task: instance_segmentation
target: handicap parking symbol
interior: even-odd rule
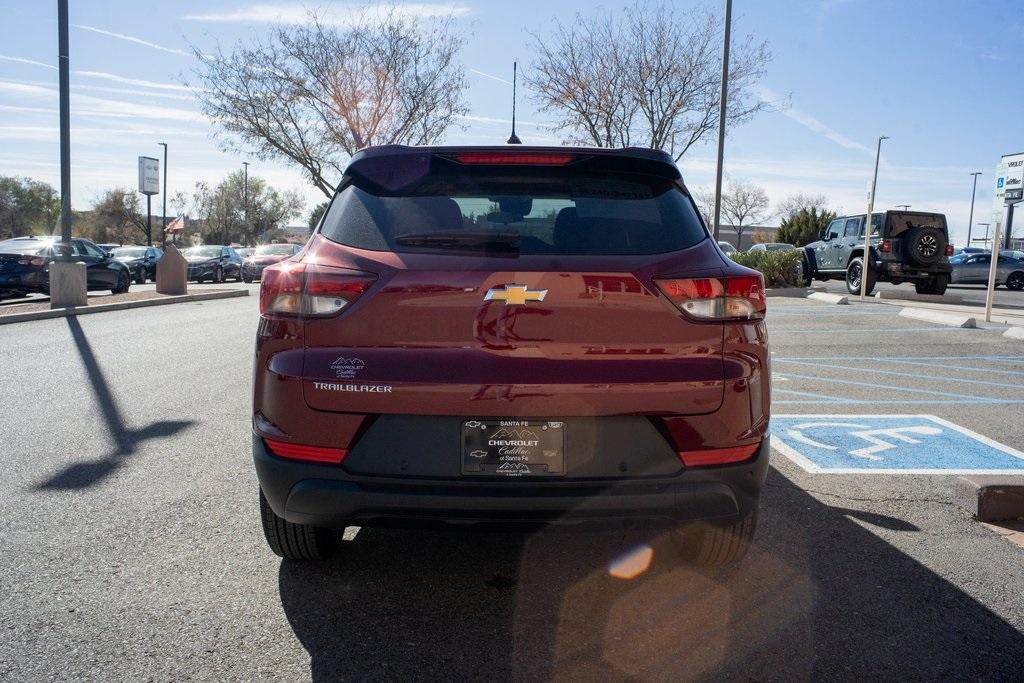
[[[1018,451],[958,425],[931,415],[778,415],[771,419],[771,438],[773,447],[809,472],[941,474],[1024,472],[1024,453]]]

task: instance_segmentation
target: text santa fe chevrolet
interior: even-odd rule
[[[636,521],[670,530],[687,561],[719,565],[742,558],[754,533],[758,496],[768,468],[769,364],[762,277],[726,258],[703,224],[670,156],[648,149],[384,146],[356,153],[319,227],[302,252],[263,271],[254,377],[253,446],[265,535],[275,553],[294,560],[323,558],[336,549],[337,530],[349,526],[439,523],[521,524]]]

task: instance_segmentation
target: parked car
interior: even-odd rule
[[[106,252],[110,253],[115,249],[120,247],[123,245],[108,243],[104,243],[95,245]]]
[[[0,298],[18,298],[30,293],[49,294],[49,267],[62,243],[60,236],[45,236],[41,237],[17,237],[0,242]],[[114,294],[129,292],[131,275],[129,267],[115,259],[92,242],[82,238],[72,238],[70,243],[73,260],[86,263],[87,288],[91,290],[110,289]]]
[[[1004,250],[1000,252],[1001,256],[1007,257],[1016,260],[1024,260],[1024,251],[1020,250]]]
[[[235,251],[243,260],[251,255],[255,251],[255,247],[241,247],[239,248],[235,248]]]
[[[793,251],[797,249],[795,245],[784,243],[761,243],[751,246],[748,250],[748,252],[757,252],[761,251],[770,252]]]
[[[763,278],[724,257],[700,219],[671,156],[658,150],[509,147],[411,147],[391,145],[362,149],[351,158],[333,202],[300,257],[267,267],[262,276],[253,391],[253,447],[265,539],[276,554],[299,561],[324,557],[334,550],[330,528],[411,523],[610,523],[621,519],[671,529],[686,559],[713,566],[738,560],[750,544],[768,463],[769,373]],[[630,191],[609,192],[612,183]]]
[[[889,211],[872,215],[871,247],[866,269],[863,255],[865,214],[835,218],[822,232],[820,240],[804,247],[805,283],[809,285],[811,280],[845,279],[849,293],[860,294],[862,276],[867,278],[866,289],[869,294],[877,281],[894,283],[913,282],[918,293],[943,294],[950,280],[951,267],[946,258],[954,253],[950,242],[944,214],[903,211]]]
[[[138,284],[144,284],[147,279],[156,280],[156,266],[163,254],[163,250],[157,247],[133,246],[116,247],[110,252],[113,258],[126,264],[131,269],[133,280]]]
[[[266,267],[295,255],[301,250],[302,246],[294,244],[268,244],[256,248],[251,255],[244,260],[242,266],[242,277],[245,282],[250,283],[260,278],[263,271]]]
[[[731,255],[739,252],[738,251],[737,248],[730,243],[725,241],[718,241],[717,243],[718,245],[726,255]]]
[[[237,281],[241,281],[241,268],[242,260],[232,247],[221,245],[206,245],[187,248],[181,251],[187,262],[187,280],[201,282],[205,280],[209,280],[216,283],[225,282],[227,278],[233,278]]]
[[[990,250],[978,247],[953,247],[953,255],[978,253],[988,253]]]
[[[949,259],[952,265],[951,282],[958,284],[988,284],[991,266],[991,254],[963,254]],[[1000,255],[996,267],[996,285],[1005,285],[1008,289],[1018,291],[1024,289],[1024,261],[1006,256]]]

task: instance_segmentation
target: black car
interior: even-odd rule
[[[951,269],[948,259],[953,253],[944,214],[904,211],[872,213],[869,259],[863,259],[865,214],[835,218],[822,232],[819,240],[804,247],[804,265],[805,283],[809,285],[811,280],[845,279],[849,293],[860,294],[862,276],[866,276],[866,292],[870,294],[876,282],[902,283],[912,281],[918,294],[943,294],[950,281]]]
[[[213,282],[225,282],[229,277],[241,282],[242,276],[241,270],[242,259],[232,247],[220,245],[203,245],[185,249],[181,252],[187,262],[187,280],[199,282],[206,280]]]
[[[122,246],[114,249],[110,252],[113,258],[124,263],[130,268],[134,281],[138,284],[144,284],[147,279],[155,281],[156,277],[156,266],[163,254],[162,250],[156,247],[134,246]]]
[[[0,242],[0,298],[18,298],[30,293],[49,294],[49,264],[55,259],[61,240],[58,236],[20,237]],[[87,289],[92,290],[109,289],[115,294],[128,292],[130,286],[131,274],[129,267],[114,258],[90,241],[82,238],[72,238],[71,243],[72,257],[76,261],[85,263],[87,268]]]

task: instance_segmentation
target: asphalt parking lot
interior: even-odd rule
[[[697,571],[677,565],[665,539],[634,529],[484,533],[362,530],[351,536],[340,558],[308,566],[281,561],[265,547],[256,513],[256,484],[249,455],[249,389],[257,300],[252,297],[23,323],[0,328],[0,385],[19,389],[0,394],[8,463],[0,483],[0,511],[6,519],[0,612],[0,679],[9,680],[76,679],[365,679],[557,679],[651,680],[966,679],[1019,680],[1024,648],[1024,549],[975,522],[952,502],[952,474],[814,471],[776,450],[753,549],[743,564],[731,570]],[[769,321],[774,367],[774,414],[795,428],[810,420],[868,425],[877,414],[934,416],[997,444],[1024,450],[1024,342],[1004,338],[994,329],[961,330],[900,318],[896,307],[872,304],[834,306],[803,299],[771,299]],[[608,570],[622,558],[649,548],[654,562],[632,579],[614,578]],[[932,458],[929,441],[931,432],[905,432],[924,444],[907,457]],[[875,466],[868,454],[851,462]]]

